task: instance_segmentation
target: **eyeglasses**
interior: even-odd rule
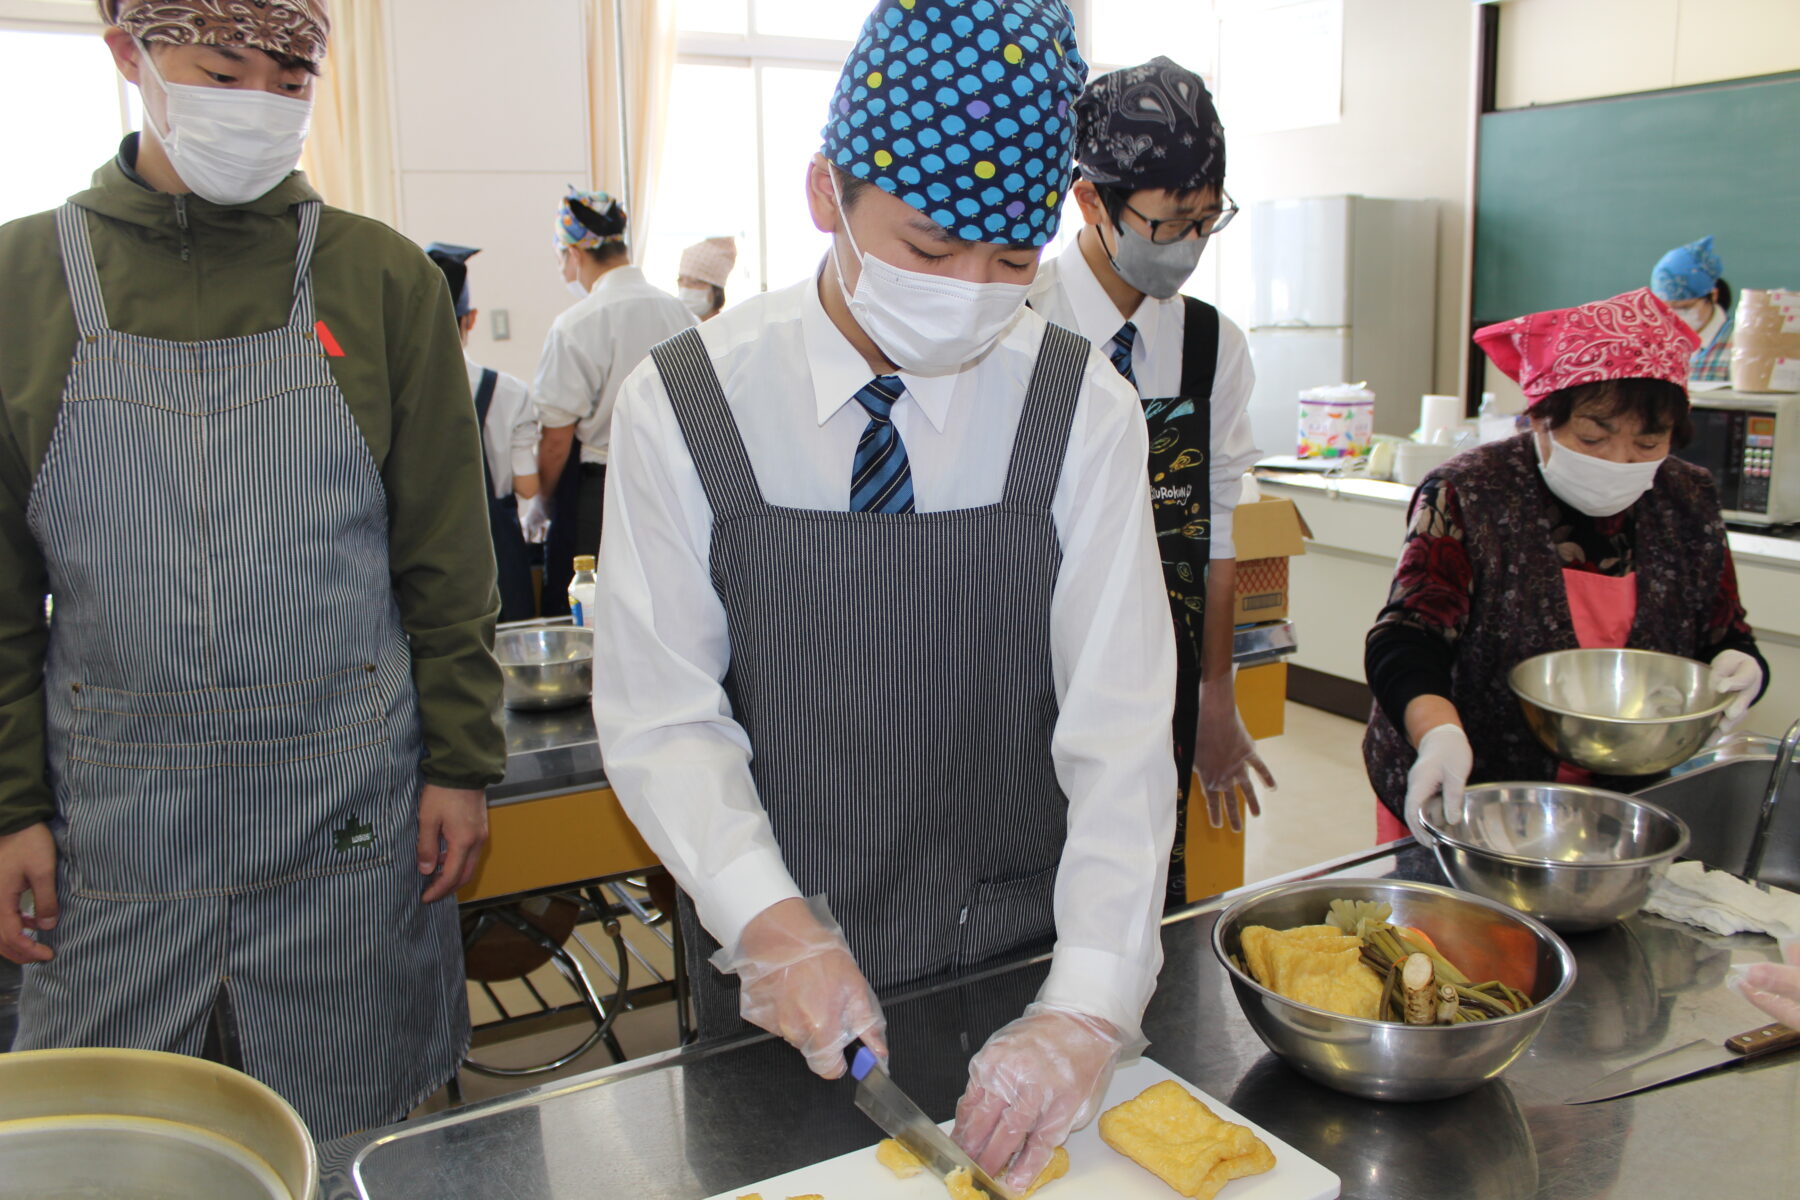
[[[1202,237],[1209,237],[1225,228],[1240,210],[1228,194],[1223,193],[1227,206],[1222,210],[1199,218],[1153,219],[1135,209],[1127,202],[1122,206],[1149,226],[1151,242],[1158,244],[1172,244],[1185,240],[1197,230]]]

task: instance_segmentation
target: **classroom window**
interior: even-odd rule
[[[95,33],[0,28],[0,111],[10,115],[0,123],[0,160],[11,165],[0,173],[0,223],[54,207],[88,186],[94,169],[114,154],[131,118],[122,83],[103,40]],[[45,120],[47,103],[54,107],[53,117]]]

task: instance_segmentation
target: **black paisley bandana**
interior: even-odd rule
[[[1200,76],[1160,56],[1144,64],[1106,74],[1092,81],[1076,104],[1076,162],[1083,176],[1094,183],[1135,190],[1159,188],[1181,191],[1223,186],[1225,175],[1225,137],[1211,96]]]

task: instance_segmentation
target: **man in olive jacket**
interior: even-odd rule
[[[469,1040],[454,892],[470,875],[486,833],[484,788],[503,774],[499,671],[490,651],[498,604],[476,421],[444,277],[415,246],[379,223],[326,207],[294,166],[329,25],[320,0],[276,0],[254,9],[202,0],[101,0],[115,61],[144,94],[145,125],[65,208],[0,226],[0,954],[26,965],[16,1049],[105,1044],[209,1055],[263,1078],[295,1105],[320,1139],[397,1119],[454,1073]]]

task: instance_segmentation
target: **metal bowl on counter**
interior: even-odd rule
[[[1680,764],[1698,752],[1720,722],[1731,698],[1711,688],[1707,664],[1654,651],[1619,649],[1577,649],[1539,655],[1516,665],[1507,677],[1529,727],[1542,744],[1560,760],[1601,774],[1631,776],[1657,774]]]
[[[1277,885],[1236,901],[1218,916],[1211,941],[1249,1023],[1268,1048],[1303,1075],[1336,1090],[1375,1100],[1420,1101],[1464,1094],[1502,1073],[1526,1048],[1575,979],[1575,958],[1559,937],[1543,925],[1495,902],[1432,884],[1386,879],[1319,879]],[[1257,925],[1283,929],[1322,923],[1333,899],[1385,902],[1393,909],[1393,922],[1422,930],[1446,958],[1475,980],[1499,979],[1531,996],[1533,1007],[1512,1015],[1462,1024],[1421,1026],[1350,1017],[1293,1001],[1257,983],[1236,964],[1243,929]]]
[[[170,1197],[206,1197],[210,1200],[312,1200],[318,1185],[318,1170],[313,1141],[297,1113],[271,1089],[242,1073],[215,1063],[181,1055],[118,1049],[69,1049],[0,1054],[0,1181],[0,1191],[10,1200],[43,1200],[75,1196],[104,1196],[112,1200],[165,1200]]]
[[[547,710],[571,706],[582,702],[591,696],[593,668],[593,631],[574,626],[501,629],[495,636],[495,652],[504,676],[503,701],[506,707],[521,710]]]
[[[1596,788],[1549,783],[1498,783],[1467,788],[1460,820],[1447,820],[1440,796],[1425,803],[1419,818],[1432,838],[1439,863],[1456,886],[1529,914],[1560,932],[1582,932],[1606,927],[1640,910],[1652,884],[1689,845],[1689,830],[1682,820],[1658,806],[1633,797]]]

